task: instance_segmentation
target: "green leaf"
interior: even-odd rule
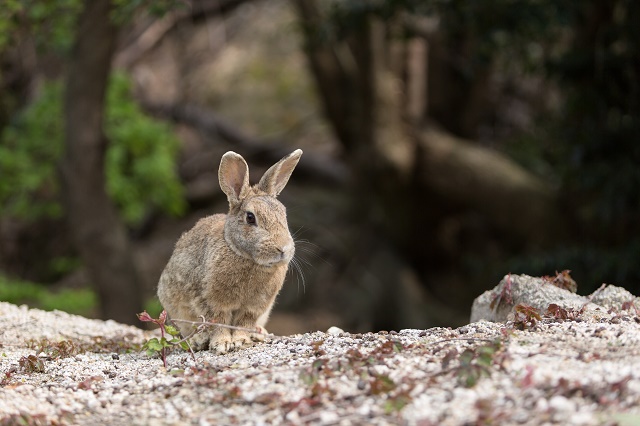
[[[180,334],[179,330],[175,327],[167,324],[166,326],[165,324],[165,330],[169,335],[174,336],[179,336]]]
[[[385,414],[389,415],[390,414],[401,411],[404,407],[410,403],[412,399],[409,395],[405,393],[401,393],[401,394],[391,397],[385,401],[384,408]]]
[[[159,210],[174,216],[182,214],[186,207],[183,191],[176,169],[179,141],[168,124],[153,119],[144,114],[133,98],[129,78],[120,72],[111,76],[107,94],[105,126],[110,142],[107,148],[105,159],[106,190],[116,205],[123,219],[130,225],[139,224],[150,211]],[[0,133],[0,216],[19,218],[32,221],[45,217],[60,217],[62,210],[59,201],[59,184],[57,167],[63,147],[62,86],[59,82],[47,82],[38,97],[13,119]],[[38,15],[51,13],[42,4],[30,12]],[[65,0],[71,3],[81,3],[77,0]],[[3,19],[0,15],[0,30]]]
[[[162,350],[163,346],[163,344],[156,338],[151,338],[144,344],[143,349],[145,349],[148,351],[154,351],[158,352]]]
[[[459,361],[461,366],[465,366],[470,365],[475,356],[475,352],[473,350],[467,349],[461,353],[459,357]]]
[[[303,370],[302,372],[301,370],[299,377],[302,382],[306,385],[308,386],[313,385],[318,382],[318,375],[316,374],[311,373],[313,372],[307,370]]]
[[[375,395],[387,393],[391,391],[396,388],[396,384],[388,375],[384,374],[376,375],[372,378],[370,384],[371,390],[371,394]]]

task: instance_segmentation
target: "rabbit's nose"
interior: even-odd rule
[[[292,251],[294,247],[294,244],[292,243],[290,243],[285,245],[281,248],[280,249],[281,253],[286,254],[284,253],[288,253]]]
[[[294,248],[294,243],[290,243],[285,245],[278,248],[279,251],[282,259],[285,259],[291,256]]]

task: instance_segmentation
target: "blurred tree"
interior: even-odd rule
[[[517,256],[512,266],[530,273],[548,273],[554,269],[575,268],[586,292],[598,284],[587,280],[616,280],[633,290],[640,271],[627,260],[638,254],[639,181],[639,92],[640,88],[638,2],[594,0],[580,3],[487,1],[416,1],[412,0],[321,2],[313,0],[295,0],[305,36],[305,49],[325,110],[357,179],[354,184],[355,214],[364,225],[354,245],[374,275],[384,276],[379,268],[398,271],[384,280],[401,284],[411,270],[435,293],[453,295],[447,286],[474,295],[478,290],[438,283],[438,271],[462,269],[462,259],[474,257],[489,265],[486,247],[496,237],[501,247],[493,261]],[[516,163],[505,153],[484,147],[488,143],[499,148],[509,113],[493,99],[500,96],[499,78],[520,89],[528,77],[546,79],[538,96],[539,107],[529,113],[536,122],[535,130],[517,128],[520,142],[515,151],[527,152],[527,164],[549,164],[541,178]],[[384,268],[376,253],[376,243],[394,255],[386,258]],[[381,297],[385,304],[399,288],[393,288]],[[390,307],[385,323],[398,324]],[[591,266],[596,257],[600,266],[596,273]]]
[[[561,249],[549,252],[536,258],[539,268],[548,268],[555,258],[578,266],[578,279],[594,276],[599,280],[621,284],[636,294],[640,291],[640,267],[637,261],[640,256],[640,146],[640,21],[640,3],[632,0],[590,0],[563,6],[561,10],[564,21],[554,21],[559,27],[571,29],[564,45],[549,57],[546,69],[548,77],[562,88],[563,99],[558,112],[541,116],[540,127],[547,142],[538,142],[560,178],[561,191],[576,218],[573,228],[573,240],[565,242]],[[600,285],[598,280],[592,286]]]
[[[110,76],[107,92],[106,105],[105,132],[110,141],[106,149],[105,160],[106,185],[109,195],[116,204],[120,215],[129,227],[139,227],[156,210],[175,216],[184,212],[185,204],[180,183],[175,171],[174,164],[180,142],[170,127],[164,123],[152,119],[143,113],[133,97],[130,79],[122,73],[114,73]],[[63,112],[63,86],[57,82],[47,82],[43,86],[38,97],[19,113],[14,116],[12,122],[0,134],[0,167],[5,177],[0,183],[0,217],[10,217],[32,223],[40,219],[61,217],[59,179],[55,171],[64,145]]]
[[[0,171],[5,178],[0,183],[0,217],[3,231],[15,234],[16,242],[3,241],[2,263],[12,274],[42,281],[59,278],[55,260],[77,255],[65,244],[64,234],[53,238],[50,228],[62,229],[61,216],[66,216],[69,230],[78,227],[85,229],[72,234],[85,263],[73,262],[89,269],[89,281],[96,285],[101,301],[101,316],[134,323],[142,294],[135,281],[131,281],[133,262],[127,252],[128,234],[121,221],[136,228],[157,209],[175,215],[184,211],[185,203],[174,165],[179,143],[169,126],[157,122],[144,115],[133,99],[129,79],[121,73],[110,76],[105,99],[103,78],[109,75],[114,39],[105,38],[105,49],[90,50],[79,42],[72,53],[74,30],[83,5],[79,0],[67,0],[56,3],[35,1],[31,6],[21,1],[0,10],[0,26],[10,30],[10,36],[0,39],[0,57],[9,52],[22,51],[26,40],[32,40],[37,47],[36,63],[50,56],[53,63],[69,60],[71,73],[79,73],[82,79],[66,78],[72,87],[46,81],[35,92],[37,96],[20,112],[9,111],[12,120],[0,132]],[[67,118],[67,147],[60,175],[67,178],[62,188],[55,172],[65,145],[63,109]],[[105,18],[111,22],[123,22],[132,14],[126,3]],[[42,67],[21,70],[32,90],[41,77]],[[91,150],[88,129],[99,131],[101,139],[92,155],[85,157]],[[37,243],[25,245],[22,241],[33,241],[35,233],[48,246],[45,250]],[[22,93],[5,93],[2,99],[13,96],[23,101],[30,98]],[[118,217],[102,207],[114,204],[117,208]],[[104,29],[91,40],[101,40],[104,35],[114,36]],[[92,31],[91,25],[85,22],[78,27],[84,31]],[[175,2],[169,1],[159,4],[162,12]],[[103,101],[107,103],[94,112],[86,106],[95,106]],[[87,51],[93,54],[84,61],[76,58]],[[82,131],[82,121],[90,118],[94,121]],[[96,199],[82,201],[77,198],[98,194]],[[97,192],[92,190],[105,184],[109,199],[104,198],[105,187]],[[104,238],[90,241],[98,230]],[[98,125],[103,122],[108,143]],[[79,156],[70,155],[69,150],[80,149]],[[66,193],[72,186],[76,192],[74,197]],[[59,205],[62,197],[67,201],[64,209]],[[114,267],[123,268],[123,272],[110,272]],[[98,229],[91,229],[87,222],[91,220]],[[80,126],[74,114],[89,114],[79,117]],[[70,212],[74,208],[83,208],[82,212]],[[65,90],[66,104],[63,108],[63,90]],[[33,256],[34,247],[38,247],[38,256]],[[118,225],[113,231],[104,226]],[[87,217],[88,212],[102,216]],[[130,303],[121,303],[123,295]],[[46,254],[62,257],[49,259]],[[111,257],[110,249],[119,254]],[[16,64],[9,61],[9,70]],[[96,117],[106,113],[105,119]],[[20,55],[11,54],[13,60]],[[70,99],[79,94],[82,98]]]
[[[356,237],[354,251],[366,269],[386,283],[397,283],[383,291],[379,302],[388,307],[377,311],[378,328],[438,321],[434,318],[426,319],[424,306],[414,306],[408,314],[406,305],[417,278],[435,290],[428,277],[447,262],[447,255],[437,241],[443,221],[451,214],[462,209],[480,212],[487,222],[511,237],[511,241],[524,247],[549,244],[558,234],[562,222],[554,194],[550,187],[504,155],[456,137],[435,124],[433,116],[426,115],[426,93],[409,92],[408,87],[440,86],[440,82],[414,80],[427,78],[426,57],[410,57],[420,54],[420,46],[411,45],[393,2],[359,2],[333,3],[333,9],[320,7],[314,0],[300,0],[296,2],[305,32],[305,48],[327,115],[344,148],[354,176],[354,212],[362,226],[362,233]],[[462,103],[472,104],[473,90]],[[390,303],[401,298],[404,303]],[[417,60],[425,63],[411,64]]]
[[[119,217],[116,207],[107,194],[105,178],[105,155],[108,141],[104,133],[105,96],[111,61],[115,46],[117,30],[111,19],[112,8],[110,0],[87,0],[79,18],[74,47],[69,61],[64,104],[65,148],[61,165],[61,174],[64,187],[64,203],[68,214],[69,228],[81,257],[87,266],[92,280],[97,289],[103,316],[125,323],[136,324],[135,313],[142,311],[143,304],[140,282],[130,249],[126,229]]]

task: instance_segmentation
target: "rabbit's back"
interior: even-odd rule
[[[190,306],[203,295],[206,276],[210,274],[210,260],[212,256],[222,255],[229,250],[224,243],[224,226],[226,215],[222,214],[215,214],[199,220],[193,228],[182,235],[176,244],[173,253],[160,278],[158,288],[158,296],[162,305],[171,313],[172,317],[193,320],[197,318]]]

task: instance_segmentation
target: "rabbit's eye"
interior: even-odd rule
[[[246,215],[246,220],[247,224],[254,225],[256,225],[256,220],[255,215],[251,212],[247,212]]]

